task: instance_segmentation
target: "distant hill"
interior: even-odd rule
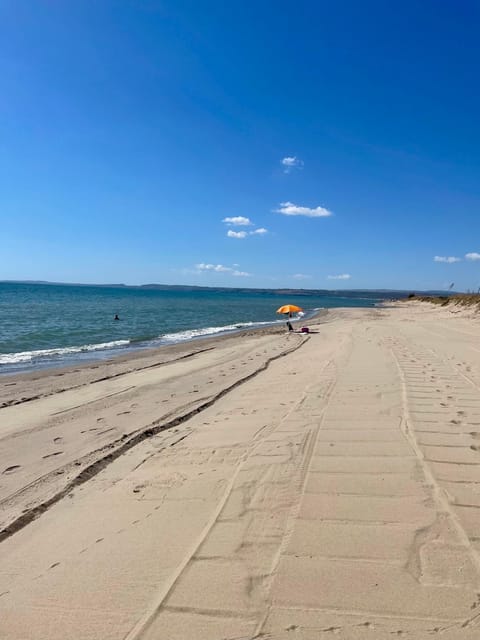
[[[377,295],[380,297],[406,297],[412,293],[412,290],[368,289],[342,289],[338,290],[320,289],[305,289],[283,288],[271,289],[267,288],[225,287],[219,287],[192,285],[171,285],[154,283],[138,285],[112,284],[95,284],[73,283],[55,282],[35,280],[1,280],[0,284],[27,284],[56,286],[96,287],[107,288],[117,288],[149,290],[184,291],[208,291],[250,293],[268,293],[285,296],[286,295],[317,296],[321,295],[356,296],[369,295],[367,296]],[[454,292],[447,294],[443,291],[416,291],[417,294],[426,295],[450,295]]]

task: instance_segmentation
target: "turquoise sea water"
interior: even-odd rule
[[[284,322],[275,312],[283,304],[292,303],[304,308],[306,320],[319,308],[346,306],[373,306],[385,297],[371,292],[331,292],[327,295],[309,296],[292,295],[284,296],[272,293],[229,291],[166,291],[134,288],[33,284],[0,283],[0,373],[21,372],[44,367],[61,366],[87,360],[108,358],[131,350],[154,347],[211,335]],[[120,321],[114,321],[115,313],[119,315]]]

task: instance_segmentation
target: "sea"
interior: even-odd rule
[[[277,324],[286,320],[275,312],[282,304],[295,304],[303,309],[302,321],[306,321],[320,309],[336,307],[373,307],[387,297],[383,292],[335,291],[313,295],[296,295],[250,290],[177,290],[173,289],[161,290],[138,287],[49,284],[0,282],[0,375],[27,372],[39,369],[68,366],[95,360],[104,360],[130,352]]]

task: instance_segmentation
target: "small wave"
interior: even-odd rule
[[[253,327],[270,326],[280,321],[277,321],[270,322],[247,322],[217,327],[207,327],[199,329],[194,329],[161,335],[155,342],[162,344],[167,343],[174,343],[186,341],[194,338],[231,332]]]
[[[78,346],[30,351],[7,354],[6,353],[0,354],[0,364],[13,364],[26,362],[30,362],[34,360],[45,358],[79,353],[96,351],[124,346],[130,344],[130,340],[119,340],[110,342]]]

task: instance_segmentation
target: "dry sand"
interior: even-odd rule
[[[480,322],[468,312],[455,313],[421,303],[401,303],[390,308],[335,310],[309,336],[266,331],[229,339],[200,342],[109,364],[0,380],[0,639],[5,640],[237,640],[245,639],[302,640],[336,637],[348,640],[410,639],[479,640],[480,632]]]

